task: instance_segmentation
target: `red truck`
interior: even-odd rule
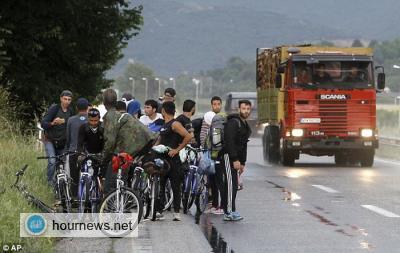
[[[257,91],[258,117],[259,123],[265,126],[262,138],[263,144],[263,155],[265,160],[272,163],[280,162],[286,166],[292,166],[302,153],[317,156],[334,156],[336,164],[343,165],[359,163],[363,166],[369,167],[373,165],[375,150],[378,146],[378,140],[376,122],[376,91],[385,88],[385,76],[383,66],[374,67],[372,48],[352,48],[320,47],[308,45],[299,46],[283,46],[272,48],[257,48]],[[375,83],[375,69],[380,72]]]

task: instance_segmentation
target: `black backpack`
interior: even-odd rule
[[[194,130],[194,135],[196,142],[196,143],[200,145],[200,134],[202,126],[203,118],[197,118],[193,120],[192,121],[192,126]]]

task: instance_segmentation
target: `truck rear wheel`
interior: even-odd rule
[[[278,163],[279,161],[279,128],[276,126],[267,126],[264,131],[263,142],[263,149],[264,161],[274,164]]]
[[[374,162],[374,160],[375,150],[373,149],[369,150],[365,150],[361,152],[362,155],[360,157],[360,163],[362,167],[372,167]]]

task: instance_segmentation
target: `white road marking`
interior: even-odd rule
[[[395,218],[400,218],[400,216],[396,214],[386,210],[373,205],[360,205],[363,207],[379,214],[386,217]]]
[[[329,187],[328,187],[321,185],[312,185],[313,187],[318,188],[329,193],[338,193],[340,192],[336,190]]]

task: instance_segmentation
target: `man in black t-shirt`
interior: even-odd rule
[[[185,100],[183,104],[183,113],[176,118],[176,120],[180,122],[185,128],[188,132],[193,133],[193,129],[192,125],[191,118],[195,113],[195,105],[196,105],[195,101],[188,99],[190,100]]]

